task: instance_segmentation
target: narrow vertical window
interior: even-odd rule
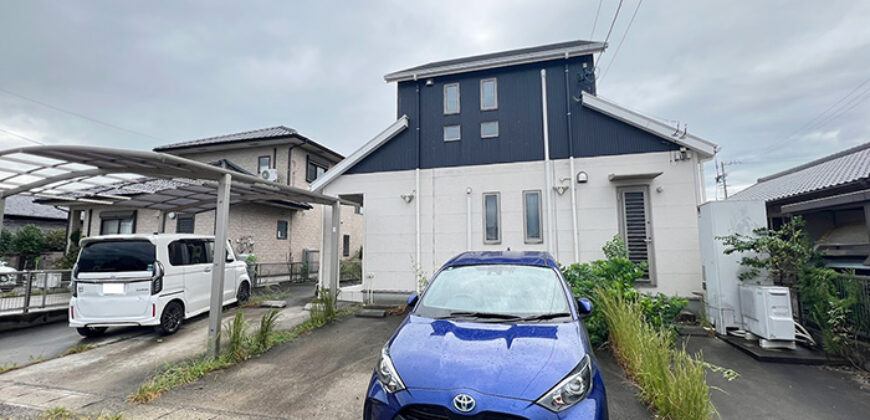
[[[481,123],[481,138],[495,138],[499,136],[499,126],[498,121],[487,121]]]
[[[260,156],[258,159],[258,175],[262,174],[264,170],[272,168],[271,167],[271,156]]]
[[[284,220],[277,220],[277,229],[276,238],[280,240],[286,240],[288,237],[288,221]]]
[[[449,125],[443,127],[443,139],[445,142],[452,141],[457,141],[461,139],[461,129],[460,125]]]
[[[443,91],[444,101],[444,114],[456,114],[460,112],[460,98],[459,83],[449,83],[444,85]]]
[[[484,205],[484,244],[497,244],[501,242],[500,219],[500,198],[498,193],[483,193]]]
[[[524,191],[523,195],[524,227],[525,243],[530,244],[543,243],[542,230],[542,216],[541,191]]]
[[[342,253],[344,257],[349,257],[350,255],[350,236],[348,235],[343,235],[343,251]]]
[[[498,108],[497,79],[493,78],[481,79],[480,85],[481,110],[494,110]]]

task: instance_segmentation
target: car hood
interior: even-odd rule
[[[390,345],[390,355],[397,371],[408,388],[447,389],[470,389],[492,395],[534,401],[561,380],[576,367],[588,350],[585,334],[577,322],[546,324],[535,323],[517,324],[462,322],[454,320],[438,320],[411,315],[399,328]]]

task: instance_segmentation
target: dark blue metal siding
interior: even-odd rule
[[[574,149],[575,157],[591,157],[609,155],[644,153],[678,150],[679,146],[674,143],[591,109],[584,107],[575,114],[578,121],[574,127],[574,134],[575,140]]]
[[[574,156],[578,157],[673,150],[676,146],[657,137],[582,106],[575,98],[580,98],[582,86],[586,86],[594,91],[594,80],[582,78],[585,62],[587,70],[593,68],[592,56],[560,60],[435,78],[433,86],[426,86],[425,80],[398,82],[398,116],[407,115],[410,123],[408,128],[350,169],[348,173],[364,173],[413,169],[417,167],[416,129],[420,130],[419,168],[431,168],[543,160],[543,148],[540,69],[547,69],[548,117],[551,159],[562,159],[570,156],[572,146],[569,142],[567,107],[571,110]],[[480,79],[497,77],[498,89],[498,110],[480,111]],[[443,115],[443,86],[448,83],[460,83],[460,113],[456,115]],[[480,122],[498,120],[500,137],[484,139],[480,137]],[[461,124],[461,141],[443,142],[443,126]],[[565,67],[568,63],[568,90],[566,94]],[[416,93],[419,86],[419,105]]]

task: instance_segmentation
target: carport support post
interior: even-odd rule
[[[2,234],[3,226],[3,221],[5,214],[5,197],[1,196],[0,197],[0,234]]]
[[[337,298],[340,274],[339,241],[340,237],[341,217],[341,204],[339,200],[332,204],[332,223],[329,262],[331,268],[329,274],[329,289],[333,299]]]
[[[226,260],[226,248],[231,182],[231,175],[225,174],[219,181],[215,214],[215,235],[210,302],[209,323],[207,356],[214,359],[219,355],[220,341],[220,332],[222,316],[223,295]]]

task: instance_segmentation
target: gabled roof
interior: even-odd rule
[[[592,54],[602,52],[608,45],[600,42],[577,40],[545,45],[454,59],[435,62],[390,73],[383,77],[388,82],[395,82],[431,77],[510,66]]]
[[[273,127],[199,139],[181,142],[155,147],[153,150],[157,152],[174,152],[186,149],[214,146],[219,146],[259,141],[277,140],[287,138],[297,138],[300,143],[308,145],[334,156],[338,160],[342,160],[344,156],[300,134],[297,130],[282,125]]]
[[[758,179],[757,183],[729,197],[734,200],[757,200],[772,201],[827,189],[864,180],[870,179],[870,142],[868,142],[769,176]]]
[[[634,126],[664,139],[693,150],[706,158],[712,158],[718,146],[711,142],[655,119],[625,108],[610,101],[584,91],[582,95],[583,105],[623,122]]]
[[[67,212],[56,208],[52,206],[40,204],[35,202],[37,197],[17,195],[6,197],[4,216],[13,216],[33,218],[46,219],[67,220]]]
[[[354,152],[349,156],[331,168],[323,175],[315,180],[309,188],[313,191],[320,191],[328,184],[351,168],[360,161],[408,127],[409,121],[407,116],[404,115],[369,141],[359,149]]]

